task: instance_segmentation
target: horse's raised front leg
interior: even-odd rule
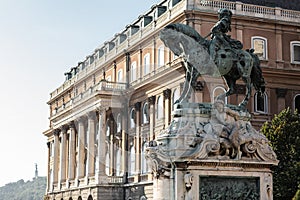
[[[245,110],[249,100],[251,96],[251,88],[252,88],[251,84],[251,80],[250,76],[246,77],[242,77],[242,78],[246,85],[246,92],[244,100],[239,104],[239,107],[243,110]]]
[[[192,78],[193,74],[193,67],[191,67],[188,63],[186,59],[185,59],[184,63],[186,71],[186,76],[185,81],[183,86],[183,90],[181,95],[178,100],[176,100],[175,104],[178,103],[187,102],[190,96],[191,92],[191,87],[193,76]]]

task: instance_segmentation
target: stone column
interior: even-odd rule
[[[149,113],[150,115],[149,114],[150,119],[149,123],[150,129],[149,141],[154,140],[154,130],[155,126],[154,128],[155,122],[155,106],[156,96],[152,96],[148,98],[148,100],[150,107]]]
[[[59,129],[55,129],[54,132],[54,147],[53,164],[52,172],[53,178],[53,183],[58,183],[58,175],[59,165],[58,167],[59,161],[59,135],[60,131]]]
[[[51,184],[50,186],[50,181],[52,177],[50,177],[50,164],[51,150],[51,142],[47,142],[48,152],[48,160],[47,171],[48,169],[47,173],[48,171],[47,180],[47,190],[45,191],[50,191],[50,188],[52,188]]]
[[[93,111],[88,114],[88,146],[87,159],[88,169],[87,173],[88,177],[94,176],[95,168],[95,135],[96,129],[95,125],[96,113]]]
[[[100,108],[99,110],[98,108],[99,121],[98,126],[99,124],[98,131],[98,135],[97,133],[98,139],[97,137],[98,142],[97,147],[98,148],[97,151],[97,173],[96,180],[97,178],[97,183],[101,183],[103,181],[103,177],[105,177],[105,164],[106,150],[106,146],[105,142],[106,138],[106,109],[104,108]]]
[[[138,102],[135,104],[136,116],[136,128],[135,147],[136,157],[135,162],[136,160],[135,166],[135,170],[137,174],[140,174],[140,159],[141,147],[140,143],[141,143],[140,133],[141,127],[140,128],[141,122],[141,114],[140,112],[141,108],[141,104],[142,103]],[[135,181],[138,181],[139,177],[137,176],[135,176]]]
[[[61,128],[61,140],[60,157],[60,183],[65,182],[66,180],[66,150],[67,130],[68,127],[64,125]]]
[[[85,137],[85,130],[84,123],[85,119],[84,117],[80,117],[78,120],[78,155],[77,172],[77,179],[83,178],[85,175],[85,162],[84,164],[85,156],[85,142],[86,144]]]
[[[73,121],[69,123],[70,136],[69,143],[69,162],[68,179],[71,180],[75,179],[75,169],[76,151],[76,140],[75,125]]]
[[[126,103],[127,106],[124,106],[124,112],[127,116],[122,116],[122,150],[122,161],[121,159],[122,165],[121,170],[123,173],[124,177],[127,177],[126,173],[128,170],[128,161],[127,157],[128,147],[128,114],[128,104]]]
[[[163,91],[164,99],[165,100],[164,103],[165,116],[164,114],[165,122],[165,127],[169,127],[168,126],[170,122],[171,114],[171,108],[170,104],[171,100],[170,101],[171,97],[171,90],[169,89],[167,89]]]
[[[113,116],[111,113],[109,122],[110,124],[110,128],[109,143],[110,143],[108,151],[109,151],[110,159],[109,165],[109,169],[110,175],[114,175],[115,171],[114,165],[115,161],[115,141],[114,143],[115,137],[114,139],[115,126]]]

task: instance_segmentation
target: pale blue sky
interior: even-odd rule
[[[125,1],[77,0],[0,0],[0,87],[1,91],[0,110],[0,186],[20,179],[29,180],[34,176],[34,163],[38,163],[39,175],[46,176],[47,166],[47,153],[46,138],[42,134],[48,127],[49,108],[46,103],[49,99],[49,94],[64,82],[64,73],[94,51],[94,49],[124,29],[126,25],[134,21],[141,14],[149,10],[151,6],[161,1],[158,0],[129,0]]]

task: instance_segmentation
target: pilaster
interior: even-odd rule
[[[60,159],[60,183],[65,182],[66,180],[66,161],[67,145],[66,146],[67,140],[67,134],[68,126],[63,125],[60,129],[61,131],[61,136]]]
[[[84,124],[86,120],[86,118],[85,117],[81,117],[77,120],[78,122],[78,155],[77,172],[77,177],[75,178],[79,179],[83,178],[85,175],[85,160],[86,154],[85,149],[86,141],[85,132],[85,128]]]
[[[106,177],[105,170],[105,164],[106,146],[106,142],[105,144],[106,136],[106,109],[104,108],[98,108],[98,117],[99,121],[98,126],[98,132],[97,137],[98,135],[97,141],[98,139],[97,150],[97,159],[96,165],[97,163],[97,169],[96,182],[99,184],[105,181],[104,177]]]

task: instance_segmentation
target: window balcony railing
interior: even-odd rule
[[[124,181],[124,177],[122,176],[108,176],[108,183],[113,184],[122,184],[126,181]]]

